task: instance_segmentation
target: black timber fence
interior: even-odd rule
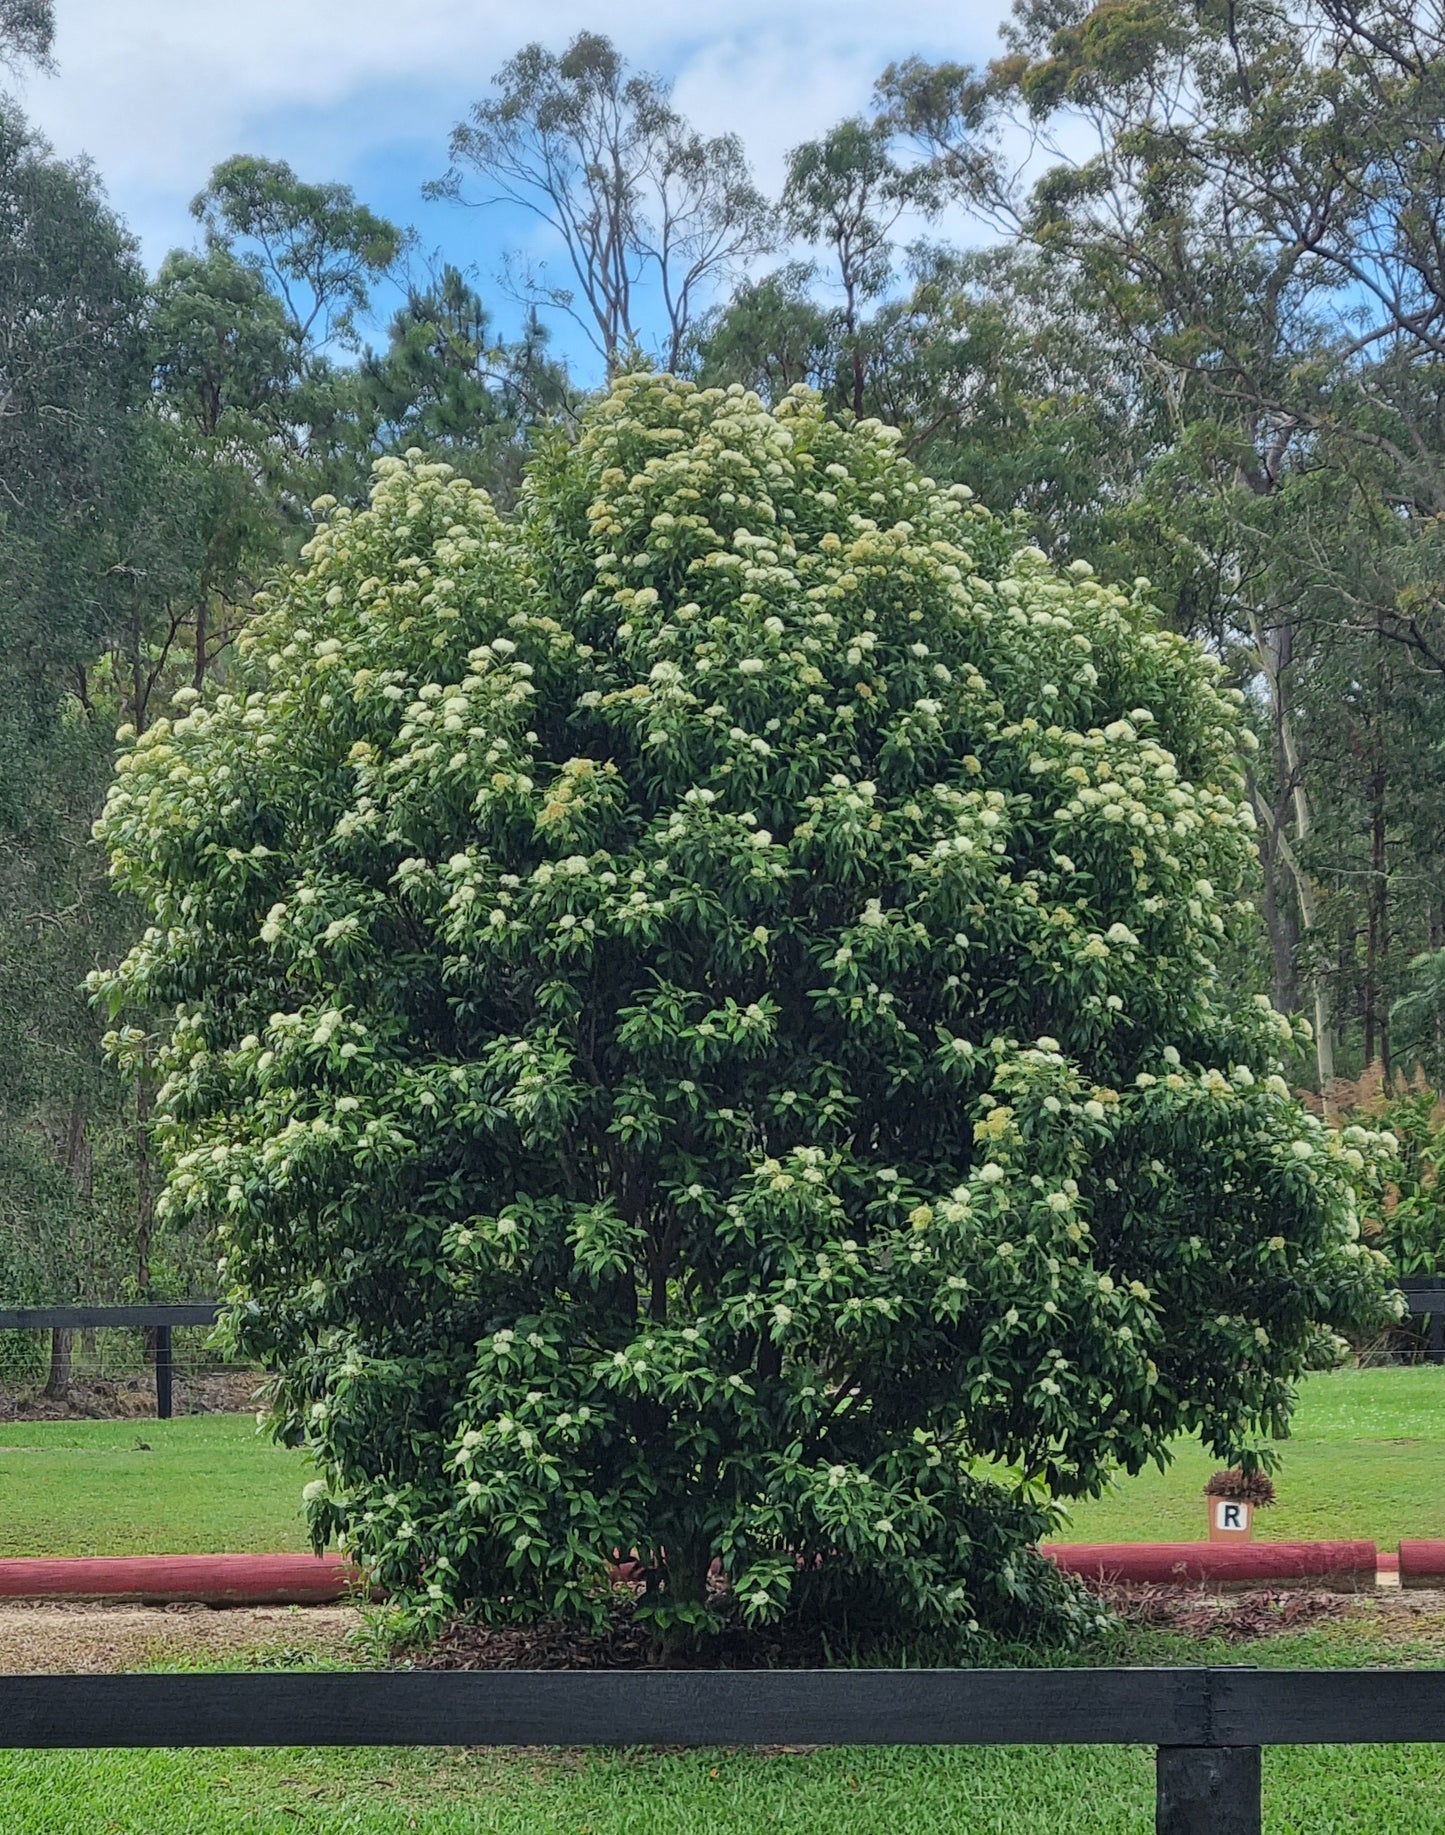
[[[219,1309],[215,1302],[94,1306],[87,1305],[0,1309],[0,1330],[41,1331],[136,1328],[155,1331],[155,1367],[157,1419],[171,1419],[174,1407],[174,1332],[176,1328],[214,1325]]]
[[[1143,1745],[1156,1747],[1156,1835],[1261,1835],[1261,1748],[1272,1745],[1445,1742],[1445,1670],[1298,1671],[1205,1667],[1170,1669],[696,1671],[604,1672],[416,1672],[57,1675],[0,1675],[0,1749],[241,1747],[923,1745]]]
[[[214,1325],[219,1309],[216,1302],[204,1302],[119,1305],[75,1305],[0,1309],[0,1330],[43,1331],[87,1329],[145,1328],[156,1333],[156,1378],[158,1418],[171,1419],[173,1407],[174,1354],[173,1333],[176,1328]],[[1424,1318],[1426,1355],[1431,1361],[1445,1361],[1445,1275],[1404,1280],[1401,1285],[1409,1315]]]

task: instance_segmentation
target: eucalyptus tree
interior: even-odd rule
[[[52,55],[55,27],[53,0],[0,0],[0,67],[15,71],[30,66],[46,70],[53,68]]]
[[[940,187],[928,166],[905,167],[895,156],[892,131],[886,122],[849,118],[818,139],[798,145],[789,156],[781,204],[783,219],[790,233],[808,243],[826,248],[830,265],[823,278],[841,293],[840,322],[850,376],[849,403],[854,413],[862,415],[867,392],[867,364],[862,317],[865,307],[880,300],[890,287],[895,263],[894,231],[909,211],[927,211],[937,202]]]
[[[515,276],[527,299],[570,315],[579,325],[609,373],[646,348],[648,307],[660,303],[663,324],[658,354],[667,368],[677,368],[699,313],[776,235],[773,213],[753,181],[737,135],[701,136],[673,107],[666,82],[631,68],[609,39],[596,33],[582,33],[559,55],[530,43],[501,69],[493,89],[451,133],[449,172],[428,188],[431,194],[483,205],[506,201],[532,214],[552,232],[561,250],[566,278],[554,282],[544,269]],[[480,196],[467,195],[468,173],[481,180]]]
[[[127,566],[148,388],[143,332],[145,281],[130,238],[104,202],[94,172],[83,162],[61,161],[10,105],[0,103],[0,1257],[14,1290],[42,1298],[73,1291],[91,1257],[98,1186],[116,1166],[118,1093],[96,1077],[96,1029],[79,993],[84,972],[119,939],[100,861],[86,842],[109,765],[110,720],[98,727],[91,715],[95,663],[123,621],[132,583]]]
[[[1215,575],[1205,598],[1259,703],[1268,746],[1256,804],[1267,833],[1268,907],[1281,983],[1297,972],[1316,1005],[1320,1079],[1329,1084],[1334,1034],[1343,1026],[1349,1054],[1382,1053],[1381,1020],[1406,959],[1427,936],[1431,899],[1395,895],[1433,868],[1403,817],[1411,776],[1433,774],[1429,747],[1392,787],[1404,761],[1379,749],[1385,711],[1345,728],[1375,763],[1340,778],[1338,694],[1416,692],[1433,702],[1445,679],[1436,547],[1445,483],[1439,376],[1445,348],[1445,271],[1441,262],[1445,25],[1435,5],[1359,6],[1352,0],[1287,0],[1246,8],[1165,4],[1144,9],[1059,0],[1018,0],[1001,57],[986,70],[908,63],[887,72],[881,89],[891,122],[922,149],[927,167],[1066,268],[1081,291],[1100,301],[1151,375],[1170,430],[1154,501],[1173,495],[1182,540]],[[1009,117],[1032,136],[1038,153],[1026,184],[1007,166],[1001,124]],[[1372,836],[1365,860],[1344,840],[1359,828]],[[1382,951],[1387,930],[1412,934]]]
[[[286,162],[240,154],[219,164],[191,205],[192,213],[205,227],[209,243],[226,248],[262,276],[284,308],[298,351],[323,351],[334,344],[353,349],[359,346],[358,318],[368,311],[375,285],[392,271],[408,244],[408,234],[358,201],[352,188],[336,182],[303,182]]]

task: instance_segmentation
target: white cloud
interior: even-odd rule
[[[150,244],[186,235],[185,205],[216,161],[242,148],[290,158],[312,176],[353,177],[379,149],[407,147],[418,164],[413,186],[441,166],[447,129],[505,59],[532,36],[559,47],[581,28],[605,31],[634,62],[675,76],[679,103],[704,128],[735,128],[749,145],[764,181],[776,182],[786,148],[867,103],[873,81],[887,61],[914,52],[977,58],[991,54],[1005,0],[981,0],[971,8],[947,0],[699,0],[679,8],[648,0],[550,0],[545,10],[519,0],[427,0],[402,8],[392,0],[353,0],[343,9],[276,0],[59,0],[58,77],[30,82],[23,104],[63,154],[86,152],[96,161],[116,202]]]
[[[612,0],[352,0],[329,9],[298,0],[58,0],[57,76],[28,80],[21,104],[62,155],[90,156],[150,265],[198,234],[187,207],[217,161],[243,150],[289,161],[305,178],[341,180],[382,214],[417,227],[423,246],[473,269],[502,329],[516,331],[521,311],[499,280],[505,250],[514,249],[565,281],[563,265],[532,217],[514,209],[467,212],[421,200],[420,185],[445,169],[448,132],[508,58],[533,38],[559,50],[581,29],[606,33],[633,65],[673,79],[678,106],[705,132],[737,131],[765,188],[776,190],[789,149],[868,105],[876,79],[888,62],[914,54],[979,62],[994,54],[1007,0]],[[554,316],[557,348],[587,370],[591,359],[584,335]],[[970,243],[980,239],[980,226],[953,212],[935,231]],[[371,329],[383,326],[396,300],[383,286]]]

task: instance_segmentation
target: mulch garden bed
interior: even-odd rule
[[[47,1397],[41,1388],[0,1389],[0,1422],[81,1420],[125,1420],[155,1417],[156,1397],[153,1375],[87,1379],[74,1382],[63,1397]],[[177,1415],[247,1413],[254,1411],[256,1389],[263,1379],[258,1371],[220,1371],[188,1378],[178,1375],[175,1382],[175,1410]]]
[[[1192,1639],[1242,1643],[1299,1632],[1327,1623],[1358,1623],[1368,1616],[1381,1634],[1445,1643],[1445,1595],[1431,1592],[1373,1596],[1327,1594],[1313,1589],[1212,1593],[1204,1589],[1112,1586],[1098,1590],[1102,1601],[1128,1625],[1174,1633]],[[620,1600],[607,1631],[597,1635],[548,1621],[521,1628],[454,1623],[429,1646],[405,1648],[398,1657],[418,1668],[453,1670],[616,1670],[655,1667],[660,1662],[650,1632],[634,1619],[631,1599]],[[819,1635],[739,1630],[723,1636],[710,1651],[708,1665],[725,1668],[828,1667],[833,1660]],[[697,1667],[697,1656],[678,1657],[680,1666]]]
[[[417,1668],[452,1670],[620,1670],[666,1666],[668,1659],[659,1656],[651,1630],[634,1617],[635,1597],[623,1586],[607,1629],[600,1634],[546,1620],[530,1626],[491,1627],[472,1623],[453,1623],[430,1645],[408,1648],[398,1654]],[[811,1668],[828,1666],[829,1656],[821,1635],[784,1627],[755,1631],[740,1626],[710,1641],[706,1665],[721,1668]],[[699,1667],[696,1652],[677,1656],[678,1667]]]

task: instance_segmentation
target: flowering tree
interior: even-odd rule
[[[160,1097],[169,1209],[215,1220],[236,1343],[278,1371],[274,1426],[320,1462],[308,1505],[317,1542],[334,1535],[426,1621],[453,1610],[602,1616],[612,1551],[638,1551],[658,1631],[686,1636],[725,1609],[706,1577],[719,1561],[749,1619],[878,1611],[958,1632],[1036,1626],[1079,1609],[1029,1545],[1051,1525],[1051,1500],[1090,1494],[1191,1428],[1225,1457],[1287,1420],[1294,1384],[1376,1300],[1381,1259],[1358,1244],[1355,1189],[1374,1174],[1376,1138],[1332,1134],[1292,1099],[1273,1060],[1290,1024],[1263,1004],[1225,1004],[1215,968],[1252,861],[1238,702],[1200,651],[1157,629],[1142,599],[1053,567],[967,499],[915,473],[879,424],[834,425],[804,392],[769,414],[753,396],[638,375],[619,381],[574,446],[541,459],[514,521],[441,465],[383,460],[369,509],[336,509],[249,628],[234,679],[130,745],[101,825],[119,880],[150,906],[155,924],[101,990],[119,1011],[172,1007]]]

